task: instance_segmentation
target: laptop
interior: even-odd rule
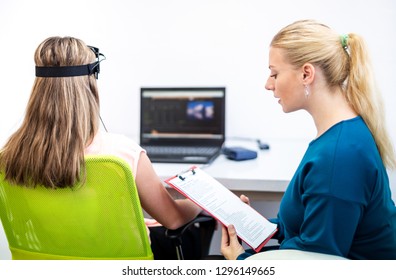
[[[200,87],[158,88],[141,88],[140,144],[146,151],[148,156],[152,162],[183,163],[190,163],[207,164],[211,162],[220,154],[225,138],[225,97],[226,91],[225,87]]]

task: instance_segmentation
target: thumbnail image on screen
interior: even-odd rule
[[[209,120],[213,120],[214,116],[214,103],[211,101],[192,101],[187,103],[187,115],[189,119],[194,120],[203,120],[201,121]]]

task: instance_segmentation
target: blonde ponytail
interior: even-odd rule
[[[364,120],[372,133],[385,166],[389,168],[395,168],[396,164],[394,148],[387,132],[385,118],[383,102],[373,74],[371,62],[368,55],[364,40],[358,35],[352,33],[348,35],[348,44],[350,64],[350,70],[346,85],[345,94],[347,99],[351,106]]]

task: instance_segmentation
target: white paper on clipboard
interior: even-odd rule
[[[259,251],[269,240],[277,230],[277,226],[269,221],[250,206],[242,202],[240,198],[211,176],[199,168],[194,166],[192,168],[166,180],[166,183],[177,190],[185,196],[193,201],[225,226],[233,224],[239,237],[247,244],[256,251]]]

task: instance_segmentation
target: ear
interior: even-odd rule
[[[310,63],[306,63],[302,66],[302,70],[303,82],[305,85],[309,85],[313,82],[315,75],[315,67]]]

